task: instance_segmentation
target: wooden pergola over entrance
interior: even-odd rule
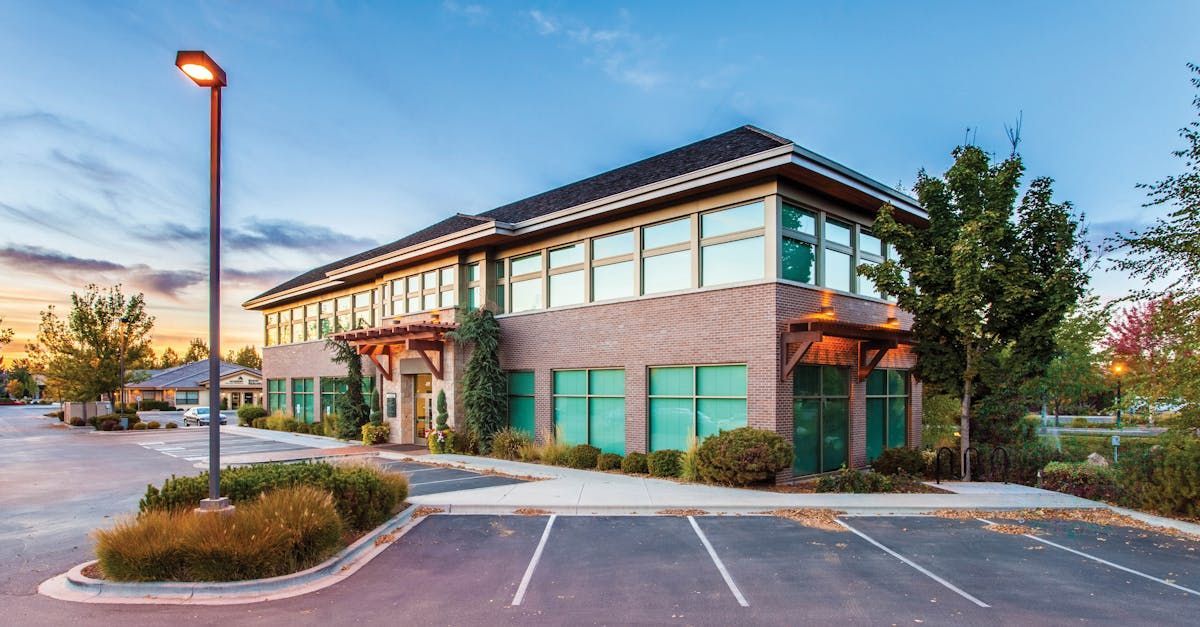
[[[395,361],[400,354],[410,351],[416,352],[425,363],[433,376],[439,380],[443,379],[443,358],[446,332],[456,329],[458,324],[446,322],[414,322],[412,323],[398,323],[385,327],[365,329],[343,332],[332,335],[332,339],[346,341],[357,350],[358,354],[367,356],[383,374],[388,381],[392,380]],[[381,361],[380,357],[386,357],[387,366]]]
[[[889,326],[875,326],[806,318],[798,318],[786,321],[786,329],[781,333],[780,342],[781,380],[786,380],[814,344],[823,340],[826,336],[843,338],[858,341],[858,381],[865,380],[888,352],[900,345],[913,345],[912,332]],[[787,354],[788,346],[796,343],[799,347],[789,358]]]

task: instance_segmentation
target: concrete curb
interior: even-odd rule
[[[1108,505],[1107,508],[1114,512],[1145,523],[1154,526],[1179,531],[1200,538],[1200,524],[1183,521],[1160,516],[1117,506]]]
[[[418,505],[411,505],[403,511],[324,562],[306,570],[272,578],[231,582],[150,582],[144,583],[112,582],[90,578],[81,572],[95,560],[78,565],[67,572],[47,580],[37,587],[39,594],[64,601],[113,604],[220,605],[246,604],[293,597],[323,589],[349,577],[421,521],[412,519]]]
[[[767,515],[774,510],[803,509],[840,511],[847,516],[923,516],[947,509],[963,509],[957,508],[913,506],[850,506],[836,505],[814,506],[782,505],[698,505],[694,503],[674,505],[599,505],[587,506],[539,505],[503,505],[469,504],[440,505],[429,502],[420,505],[443,510],[444,514],[465,515],[531,515],[517,510],[540,510],[550,514],[569,516],[667,516],[676,514],[661,512],[673,510],[700,510],[709,515],[736,516]],[[971,507],[980,511],[1018,511],[1030,508],[1021,506]]]

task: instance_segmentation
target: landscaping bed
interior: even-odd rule
[[[207,495],[208,473],[190,477],[171,477],[160,487],[148,486],[137,515],[118,522],[114,527],[95,531],[97,563],[88,576],[116,581],[234,581],[272,577],[304,570],[325,560],[398,512],[407,496],[407,481],[402,475],[385,472],[368,464],[336,464],[322,463],[264,464],[230,469],[221,474],[221,492],[236,505],[232,514],[195,513],[195,505]]]

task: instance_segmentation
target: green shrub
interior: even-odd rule
[[[1085,461],[1089,454],[1095,452],[1112,461],[1112,449],[1110,435],[1071,434],[1054,437],[1043,437],[1042,439],[1047,445],[1060,449],[1062,461]],[[1159,438],[1152,436],[1130,436],[1126,435],[1121,437],[1120,457],[1137,453],[1148,450],[1159,442]]]
[[[463,425],[457,430],[453,432],[453,452],[470,455],[478,455],[480,451],[478,438],[474,431],[467,425]]]
[[[141,423],[140,417],[135,413],[131,413],[129,414],[122,414],[120,415],[126,419],[127,428],[131,428],[135,425]]]
[[[1168,433],[1160,438],[1161,444],[1150,449],[1131,452],[1126,452],[1123,444],[1118,468],[1121,503],[1129,506],[1152,511],[1164,515],[1183,518],[1200,518],[1200,438],[1190,434]]]
[[[268,416],[269,414],[266,409],[258,405],[241,405],[237,411],[237,415],[240,426],[250,426],[255,419]]]
[[[1070,426],[1076,428],[1087,428],[1091,426],[1090,421],[1083,417],[1076,417],[1071,420]]]
[[[146,430],[148,426],[144,423],[139,423],[141,422],[134,424],[131,428],[134,430]]]
[[[919,450],[906,447],[884,449],[871,465],[875,471],[885,475],[896,475],[902,472],[915,477],[925,476],[926,471],[926,459]]]
[[[70,426],[81,427],[88,424],[80,417],[73,417],[70,421]]]
[[[682,469],[682,460],[683,452],[678,450],[667,449],[649,453],[646,459],[648,472],[651,476],[658,477],[678,477]]]
[[[709,482],[727,485],[744,485],[772,480],[777,473],[791,466],[793,459],[793,447],[784,438],[773,432],[747,427],[743,427],[718,433],[705,439],[697,451],[697,467],[699,478]]]
[[[141,410],[152,411],[156,410],[161,411],[172,411],[176,409],[166,401],[154,400],[143,400],[140,404]]]
[[[177,423],[173,422],[168,422],[170,423],[166,423],[165,428],[168,429],[177,429],[179,425]]]
[[[251,426],[255,428],[264,429],[268,429],[268,422],[269,418],[265,417],[262,417],[251,420]]]
[[[510,460],[516,460],[520,458],[522,448],[532,443],[532,440],[525,431],[514,429],[509,426],[496,432],[493,436],[491,456],[499,459]]]
[[[682,480],[695,482],[700,480],[699,465],[699,447],[696,437],[693,435],[689,437],[689,446],[683,453],[680,459],[680,471],[679,476]]]
[[[324,436],[328,437],[339,438],[338,414],[332,412],[322,416],[320,424]]]
[[[390,437],[390,426],[386,423],[368,423],[362,426],[362,442],[366,445],[382,444],[387,442]]]
[[[158,429],[162,426],[160,422],[156,421],[150,421],[146,423],[146,428],[151,429]]]
[[[300,422],[296,426],[295,432],[302,434],[311,434],[311,426],[307,423]]]
[[[1077,463],[1051,462],[1044,467],[1042,474],[1042,488],[1057,491],[1088,499],[1117,502],[1117,473],[1110,468],[1086,463]]]
[[[115,420],[111,419],[106,419],[100,423],[100,431],[108,431],[121,430],[119,423]]]
[[[601,451],[596,447],[584,444],[579,444],[569,449],[564,459],[564,465],[576,469],[595,469],[597,466],[597,461]]]
[[[231,468],[221,473],[221,493],[231,499],[235,504],[257,498],[260,494],[275,489],[297,485],[315,486],[332,492],[338,511],[349,529],[361,531],[374,527],[386,520],[407,496],[407,482],[402,475],[386,472],[369,465],[333,465],[319,461],[318,463],[264,464]],[[192,509],[208,493],[208,474],[202,473],[191,477],[171,477],[159,488],[150,485],[139,505],[140,512],[169,510],[174,511]]]
[[[616,470],[621,468],[623,460],[621,455],[610,453],[603,453],[598,456],[596,468],[601,471]]]
[[[621,466],[622,473],[630,474],[648,474],[648,470],[647,455],[637,452],[633,452],[627,454],[622,461]]]
[[[95,533],[97,557],[105,577],[117,581],[231,581],[284,575],[314,566],[334,553],[341,544],[343,525],[331,496],[327,491],[307,486],[294,486],[263,494],[239,506],[229,515],[198,514],[190,510],[148,512]]]
[[[922,441],[924,446],[935,450],[942,446],[948,446],[956,450],[959,445],[959,438],[956,434],[959,430],[961,406],[961,400],[951,395],[926,393],[923,398]]]
[[[890,477],[876,472],[862,472],[845,467],[834,473],[823,476],[817,481],[816,492],[823,493],[877,493],[893,491],[893,482]]]

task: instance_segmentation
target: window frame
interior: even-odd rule
[[[653,410],[653,399],[691,399],[691,427],[687,439],[695,437],[698,445],[702,440],[699,435],[698,408],[701,400],[742,400],[745,404],[746,423],[742,426],[749,426],[749,409],[750,375],[748,363],[721,363],[717,364],[684,364],[648,366],[646,370],[646,439],[648,451],[662,450],[655,448],[652,436]],[[704,368],[720,368],[722,367],[741,367],[745,375],[745,394],[738,396],[725,396],[699,393],[699,371]],[[679,369],[681,368],[691,368],[691,395],[665,394],[654,394],[651,380],[655,369]]]
[[[605,367],[601,368],[571,368],[555,369],[551,371],[551,398],[552,422],[557,432],[557,398],[575,398],[583,400],[585,441],[576,443],[592,445],[591,433],[592,411],[592,399],[621,399],[624,413],[623,427],[628,425],[627,400],[628,380],[626,376],[626,369],[622,367]],[[592,372],[620,372],[622,377],[622,394],[597,394],[592,392]],[[556,386],[558,373],[578,372],[583,374],[585,388],[583,394],[559,393]],[[625,450],[624,441],[621,450]],[[624,455],[624,451],[618,454]]]

